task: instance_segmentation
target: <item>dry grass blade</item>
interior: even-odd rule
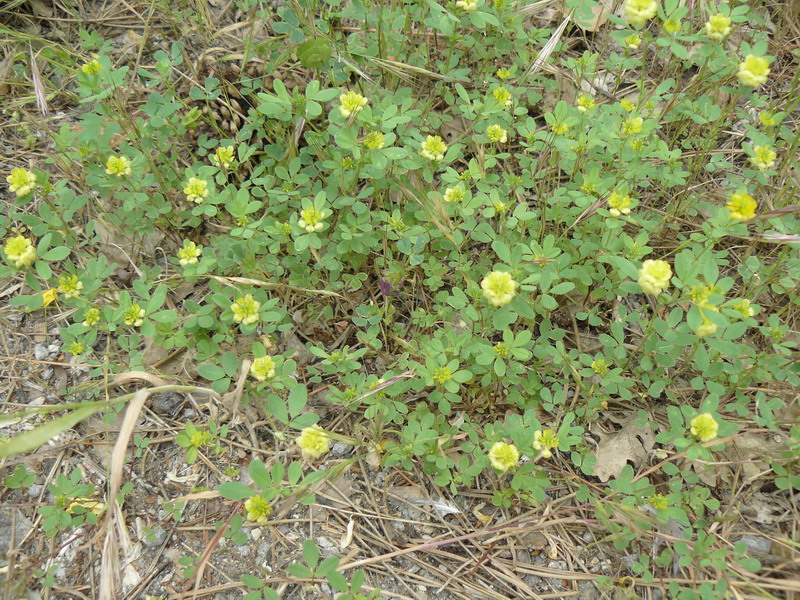
[[[522,15],[528,15],[533,13],[538,12],[551,5],[551,4],[555,4],[558,0],[537,0],[529,4],[522,7],[517,10],[517,14]]]
[[[266,282],[254,279],[239,277],[225,277],[212,275],[208,278],[227,284],[235,286],[237,284],[268,288],[284,287],[292,290],[312,294],[342,298],[341,294],[328,290],[315,290],[282,284]]]
[[[559,26],[554,32],[539,54],[524,75],[523,80],[539,71],[552,54],[561,38],[566,27],[571,19],[571,15],[567,15]]]
[[[36,58],[31,48],[31,71],[35,96],[38,108],[42,116],[47,117],[49,114],[49,110],[45,93],[45,88],[40,74]]]

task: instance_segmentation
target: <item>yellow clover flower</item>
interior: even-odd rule
[[[676,33],[681,30],[682,25],[680,21],[672,18],[671,18],[663,22],[663,28],[668,34],[672,34]]]
[[[462,185],[458,184],[458,185],[451,187],[446,188],[444,195],[444,201],[450,203],[455,202],[459,202],[463,201],[465,194],[465,190]]]
[[[384,147],[384,134],[378,131],[372,131],[366,135],[363,141],[363,145],[367,148],[371,150],[375,150],[380,149]]]
[[[534,432],[534,440],[532,445],[535,449],[540,451],[543,458],[552,458],[552,449],[558,448],[560,441],[552,429],[546,429],[542,431],[541,430]]]
[[[98,324],[100,319],[100,310],[94,307],[90,307],[84,314],[84,319],[82,324],[87,327],[92,327]]]
[[[649,503],[653,508],[662,510],[668,508],[669,504],[668,498],[662,494],[656,493],[648,500]]]
[[[6,242],[4,249],[8,260],[15,265],[17,269],[31,265],[37,258],[36,249],[30,240],[19,233],[17,236],[9,238]]]
[[[747,318],[751,317],[755,314],[755,310],[751,305],[750,299],[741,299],[732,304],[731,308],[739,312],[742,318]]]
[[[57,300],[58,296],[58,289],[54,288],[50,288],[42,293],[43,301],[43,305],[47,306],[51,304]]]
[[[589,94],[584,93],[579,96],[577,100],[577,109],[581,112],[585,112],[595,107],[596,103],[593,97]]]
[[[709,17],[709,19],[705,24],[705,30],[708,37],[717,41],[721,41],[727,37],[731,32],[731,19],[723,14],[719,13]]]
[[[510,78],[512,74],[511,70],[508,68],[502,67],[504,68],[499,68],[496,73],[497,77],[502,80],[504,80]]]
[[[609,197],[607,201],[610,208],[609,211],[612,216],[617,217],[630,214],[633,202],[629,195],[620,193],[615,191]]]
[[[488,137],[491,142],[498,143],[506,143],[508,139],[507,131],[499,125],[495,124],[489,126],[486,132]]]
[[[623,6],[623,11],[628,22],[634,26],[642,26],[656,15],[659,3],[655,0],[625,0]]]
[[[628,136],[636,135],[642,131],[644,119],[641,117],[636,117],[630,116],[623,119],[622,124],[622,130],[625,135]]]
[[[422,156],[430,160],[435,160],[439,161],[443,160],[448,147],[440,136],[428,136],[422,143],[420,152]]]
[[[247,520],[262,525],[267,523],[272,511],[272,508],[268,501],[258,494],[245,501],[244,507],[247,514]]]
[[[717,329],[717,325],[713,322],[708,319],[707,317],[703,316],[701,325],[694,330],[695,335],[696,335],[700,338],[706,337],[715,333]]]
[[[513,97],[510,91],[506,88],[502,86],[498,86],[492,93],[494,98],[497,102],[499,104],[506,107],[510,107],[513,101]]]
[[[649,259],[644,261],[638,272],[639,276],[638,283],[646,293],[658,295],[669,287],[672,272],[669,263],[663,260],[653,260]]]
[[[243,297],[239,297],[231,306],[231,310],[233,314],[233,321],[245,325],[249,325],[259,321],[259,310],[262,304],[250,294],[248,294]]]
[[[276,372],[275,369],[275,363],[271,356],[263,356],[265,357],[256,358],[251,365],[249,371],[253,377],[260,381],[265,381],[274,377]]]
[[[498,471],[505,472],[518,466],[520,455],[519,451],[515,445],[502,442],[495,442],[492,446],[488,453],[488,457],[492,466]]]
[[[707,442],[717,438],[719,426],[711,413],[703,413],[696,416],[691,420],[690,427],[691,434],[697,438],[701,442]]]
[[[198,246],[195,242],[188,240],[184,240],[182,247],[178,249],[177,254],[180,266],[186,266],[192,264],[197,264],[202,252],[202,246]]]
[[[75,298],[79,297],[84,286],[83,282],[79,281],[78,277],[75,273],[70,275],[65,275],[60,277],[58,283],[58,291],[67,299]]]
[[[641,44],[642,40],[640,34],[632,34],[625,37],[624,40],[625,43],[629,49],[636,49]]]
[[[300,435],[297,439],[297,443],[301,450],[303,457],[310,458],[319,458],[329,451],[331,440],[323,429],[317,425],[303,428]]]
[[[756,216],[757,203],[753,197],[747,193],[742,191],[738,191],[732,195],[726,206],[729,212],[729,217],[733,220],[746,220],[751,219]]]
[[[323,220],[324,218],[324,213],[320,210],[313,206],[310,206],[301,210],[298,225],[309,233],[321,230],[324,226]]]
[[[81,70],[84,74],[89,75],[93,75],[98,73],[102,70],[102,66],[98,59],[94,58],[81,66]]]
[[[477,0],[457,0],[456,7],[461,9],[467,12],[475,11],[477,8]]]
[[[192,177],[188,181],[183,191],[188,201],[197,203],[198,204],[202,202],[209,194],[208,185],[207,181],[197,178]]]
[[[492,271],[483,278],[481,285],[484,297],[488,299],[491,304],[498,307],[506,305],[514,298],[518,284],[513,278],[510,272],[499,271]]]
[[[753,149],[753,155],[749,159],[751,164],[760,170],[764,170],[772,168],[775,164],[777,156],[776,152],[771,148],[773,147],[767,145],[765,146],[755,146]]]
[[[36,177],[33,172],[23,168],[18,167],[12,169],[6,180],[9,185],[9,191],[16,194],[18,198],[26,195],[35,189],[36,185]]]
[[[340,95],[340,104],[339,109],[342,116],[346,118],[350,118],[354,114],[362,110],[367,105],[368,101],[365,97],[358,93],[352,90]]]
[[[212,163],[221,168],[228,169],[232,164],[234,160],[234,154],[235,148],[232,146],[221,146],[217,148],[214,154],[211,158]]]
[[[130,160],[124,156],[118,156],[112,155],[107,159],[106,164],[105,172],[110,175],[114,175],[118,177],[129,176],[132,172]]]
[[[123,320],[125,325],[133,327],[140,327],[143,323],[146,312],[138,303],[132,303],[123,313]]]
[[[770,72],[769,61],[763,57],[759,57],[749,54],[745,58],[738,67],[737,77],[742,84],[746,86],[755,88],[765,83]]]

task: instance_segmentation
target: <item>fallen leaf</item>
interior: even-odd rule
[[[619,424],[623,427],[618,431],[609,434],[599,433],[600,439],[597,450],[594,454],[597,460],[594,469],[594,475],[604,482],[612,478],[618,477],[623,468],[631,461],[636,468],[645,460],[654,446],[655,440],[655,435],[646,422],[643,427],[637,424],[639,417],[635,415],[631,415]]]

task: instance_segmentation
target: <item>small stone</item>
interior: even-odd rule
[[[46,345],[42,343],[35,345],[33,353],[36,360],[45,360],[48,355],[48,350]]]
[[[57,344],[50,344],[47,348],[48,355],[52,358],[59,354],[61,350],[61,346]]]
[[[740,541],[743,541],[749,551],[760,552],[765,554],[770,552],[772,544],[771,540],[762,537],[745,534],[740,537]]]
[[[335,442],[332,447],[329,453],[330,457],[339,458],[349,455],[352,450],[353,446],[349,444],[342,442]]]
[[[33,498],[37,498],[42,494],[43,486],[39,484],[32,484],[26,490],[28,495]]]
[[[166,540],[168,536],[168,532],[163,528],[159,526],[155,526],[152,532],[144,536],[142,542],[147,546],[153,547],[160,546]]]

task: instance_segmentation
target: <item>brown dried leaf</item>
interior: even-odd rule
[[[595,453],[596,461],[593,474],[605,483],[612,477],[616,478],[629,461],[633,462],[636,468],[645,460],[655,444],[655,434],[646,423],[644,427],[637,426],[638,416],[630,415],[620,423],[622,427],[619,431],[609,434],[600,433],[601,440]]]

